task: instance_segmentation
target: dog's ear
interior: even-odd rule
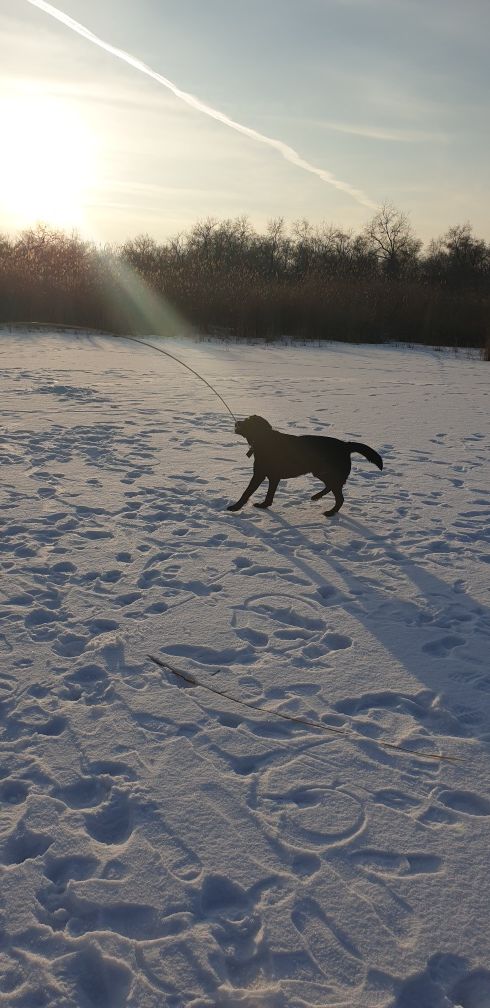
[[[257,415],[253,415],[248,418],[246,422],[249,430],[255,434],[260,435],[272,430],[271,424],[263,417]]]

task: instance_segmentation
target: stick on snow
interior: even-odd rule
[[[162,669],[169,672],[194,687],[200,687],[214,694],[227,699],[238,705],[254,710],[266,715],[282,719],[343,737],[348,740],[365,742],[372,741],[352,730],[346,730],[325,724],[318,721],[268,709],[229,694],[215,687],[210,686],[194,677],[191,673],[178,669],[154,655],[149,654],[147,657],[155,664]],[[379,740],[375,740],[375,744],[385,749],[398,751],[422,759],[432,759],[440,761],[460,762],[459,757],[439,753],[418,751],[397,744]]]

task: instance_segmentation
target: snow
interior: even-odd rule
[[[0,334],[1,403],[0,682],[0,1004],[15,1008],[229,1008],[456,1008],[487,1008],[490,1004],[489,780],[490,702],[488,366],[474,358],[423,349],[347,345],[259,347],[184,340],[168,346],[217,386],[238,417],[257,412],[285,431],[320,433],[366,441],[383,454],[383,474],[356,455],[342,512],[330,521],[321,514],[330,501],[309,502],[318,485],[308,478],[281,484],[271,511],[226,512],[249,480],[250,461],[229,417],[209,391],[187,372],[144,347],[94,335],[16,332]],[[149,654],[270,713],[248,709],[166,673],[148,658]],[[331,733],[274,717],[274,711],[321,722]],[[384,748],[385,741],[413,750],[413,754]],[[457,759],[426,759],[433,752]]]

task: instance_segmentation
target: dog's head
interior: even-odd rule
[[[235,432],[245,438],[250,444],[254,444],[264,438],[272,429],[270,423],[262,417],[256,415],[252,415],[244,420],[235,422]]]

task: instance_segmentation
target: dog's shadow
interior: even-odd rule
[[[387,592],[386,583],[377,587],[371,578],[367,584],[365,564],[362,577],[358,576],[339,555],[329,556],[329,541],[322,546],[310,539],[304,530],[292,525],[280,514],[269,511],[267,523],[250,522],[250,533],[262,541],[317,590],[319,604],[343,609],[361,623],[368,631],[412,676],[435,694],[443,692],[450,708],[457,712],[463,704],[481,715],[485,693],[490,693],[490,679],[480,654],[465,649],[475,635],[488,640],[487,651],[490,651],[490,610],[470,595],[457,583],[448,583],[416,562],[399,548],[356,519],[339,514],[330,524],[353,530],[367,544],[377,548],[371,575],[384,563],[396,566],[399,574],[413,583],[417,590],[416,596],[409,599],[396,596],[396,580],[393,593]],[[343,580],[344,590],[330,586],[324,571],[326,567]],[[314,564],[314,556],[321,557],[321,572]],[[303,556],[305,548],[313,554],[311,561]],[[273,535],[271,525],[279,534]],[[424,628],[421,643],[420,628]]]

